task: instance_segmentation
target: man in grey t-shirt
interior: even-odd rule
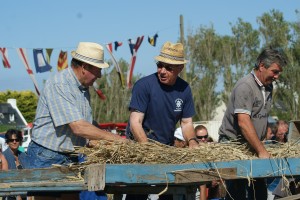
[[[233,140],[237,140],[243,143],[248,143],[256,152],[259,158],[269,158],[270,155],[265,148],[262,142],[266,134],[267,128],[267,122],[268,114],[271,108],[272,94],[273,87],[272,82],[279,78],[280,73],[283,71],[283,67],[288,63],[286,57],[282,51],[277,49],[265,48],[258,57],[254,68],[251,73],[240,79],[233,88],[229,102],[219,132],[219,141],[221,142]],[[237,180],[230,182],[232,186],[228,185],[229,190],[233,188],[235,189],[229,192],[233,199],[246,199],[245,195],[246,195],[247,180]],[[255,190],[256,199],[265,199],[266,195],[266,188],[263,182],[257,181],[253,189],[263,190],[261,193]],[[252,191],[248,191],[248,196],[254,195]]]

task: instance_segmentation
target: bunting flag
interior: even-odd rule
[[[110,43],[106,45],[106,47],[111,56],[112,60],[113,63],[116,69],[120,79],[121,85],[124,89],[124,86],[125,88],[124,83],[123,75],[118,63],[115,58],[112,52],[112,43]]]
[[[53,67],[49,65],[46,61],[43,54],[43,50],[41,49],[33,49],[33,54],[35,66],[36,70],[36,73],[42,73],[48,71],[50,71],[52,68]]]
[[[33,74],[33,71],[31,69],[27,56],[26,49],[22,48],[17,48],[17,52],[25,67],[27,71],[27,72],[32,80],[34,84],[35,89],[39,97],[40,94],[37,83]]]
[[[134,66],[135,65],[137,52],[143,40],[144,36],[140,36],[142,37],[138,37],[137,40],[132,49],[132,55],[130,67],[127,73],[127,87],[130,88],[131,88],[132,84],[131,82]],[[131,39],[129,39],[129,44],[131,50],[131,45],[133,44]]]
[[[60,51],[60,52],[57,65],[57,70],[60,71],[64,69],[68,68],[67,52],[66,50],[66,52],[62,51]]]
[[[53,49],[54,48],[46,48],[46,57],[47,63],[51,64],[50,63],[50,60]]]
[[[4,68],[11,68],[11,66],[8,60],[7,49],[5,48],[0,48],[0,51],[1,55]]]
[[[156,46],[156,42],[158,35],[159,34],[155,34],[151,39],[148,35],[148,41],[150,44],[151,45],[155,47]]]
[[[133,51],[135,44],[133,40],[131,39],[128,40],[128,41],[131,54],[132,55],[133,55]]]
[[[93,87],[98,96],[101,100],[106,100],[106,97],[103,93],[99,88],[98,84],[95,82],[93,83]]]
[[[121,47],[123,43],[121,42],[116,41],[114,42],[115,48],[114,48],[116,52],[117,50],[117,49],[120,45]]]

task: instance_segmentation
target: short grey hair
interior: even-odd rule
[[[260,63],[261,65],[261,63],[266,67],[264,68],[269,68],[271,64],[275,63],[279,65],[280,67],[284,67],[286,66],[288,62],[287,57],[283,50],[280,48],[276,48],[268,47],[263,50],[257,58],[255,66],[255,69],[258,69]]]

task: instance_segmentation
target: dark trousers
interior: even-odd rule
[[[265,179],[261,178],[259,179],[254,179],[251,183],[249,187],[248,184],[248,180],[244,179],[242,179],[226,181],[226,186],[229,193],[227,193],[225,199],[228,200],[233,200],[231,199],[238,200],[267,200],[267,189],[265,181]]]

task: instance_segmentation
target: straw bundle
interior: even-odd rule
[[[118,142],[98,141],[98,143],[92,148],[83,147],[78,149],[77,152],[87,155],[85,165],[100,163],[115,164],[181,164],[199,162],[213,162],[220,161],[243,160],[256,159],[257,155],[246,144],[232,143],[214,143],[200,144],[198,149],[179,148],[168,146],[155,142],[151,142],[142,144],[134,142],[122,143]],[[286,144],[279,144],[267,145],[266,148],[273,158],[294,157],[300,157],[300,145],[298,144],[284,143]]]

